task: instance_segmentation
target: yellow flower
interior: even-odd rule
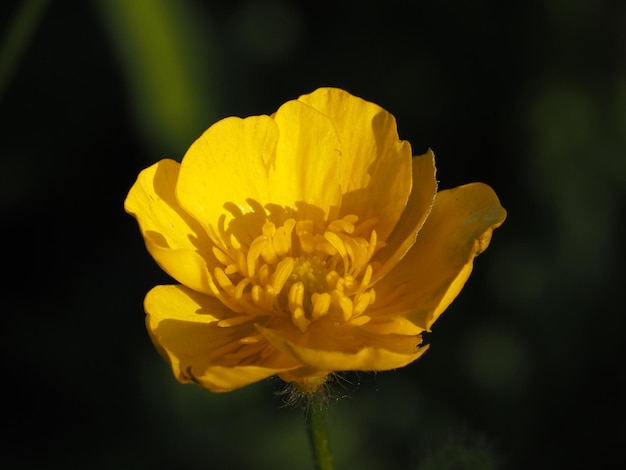
[[[394,369],[410,364],[425,352],[420,339],[461,290],[471,272],[474,258],[489,245],[492,231],[507,217],[491,187],[478,182],[437,193],[433,152],[413,158],[409,142],[399,140],[394,117],[380,107],[335,88],[323,88],[284,104],[272,116],[230,117],[213,124],[190,148],[180,164],[167,158],[142,171],[126,198],[125,210],[136,218],[148,250],[164,271],[181,284],[156,286],[145,297],[146,324],[153,341],[181,382],[194,382],[215,392],[230,391],[276,374],[306,391],[316,388],[330,372],[351,370],[374,371]]]

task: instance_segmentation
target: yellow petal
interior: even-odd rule
[[[183,158],[176,190],[176,195],[181,205],[206,228],[216,224],[222,214],[226,214],[229,203],[240,208],[245,213],[251,210],[247,201],[251,199],[261,203],[269,202],[268,174],[271,163],[275,158],[275,149],[279,132],[274,120],[268,116],[253,116],[245,119],[230,117],[215,123],[194,142]]]
[[[361,326],[360,331],[378,335],[393,335],[416,336],[424,332],[425,330],[404,317],[397,315],[386,315],[373,318],[367,323]]]
[[[259,327],[262,334],[276,349],[300,362],[303,366],[314,371],[343,371],[350,370],[373,371],[388,370],[403,367],[421,356],[427,348],[418,346],[421,340],[418,336],[383,335],[372,335],[354,330],[355,336],[341,339],[333,339],[328,336],[329,331],[319,330],[316,337],[305,339],[306,345],[299,344],[271,330]],[[315,325],[311,326],[309,333],[315,329]],[[331,346],[335,349],[324,349]]]
[[[341,183],[344,194],[341,209],[341,215],[356,214],[362,222],[373,216],[379,219],[379,223],[375,228],[378,234],[379,240],[385,241],[400,217],[411,191],[411,148],[409,142],[399,140],[395,118],[380,106],[354,96],[343,90],[334,88],[320,88],[310,94],[301,96],[298,100],[314,108],[330,118],[335,128],[341,143]]]
[[[181,208],[173,194],[179,174],[179,163],[165,159],[142,171],[129,192],[125,202],[125,210],[136,218],[148,250],[161,268],[176,280],[198,291],[209,293],[207,279],[207,261],[213,258],[211,254],[211,243],[202,227]]]
[[[196,383],[212,391],[219,392],[229,391],[255,382],[280,372],[296,368],[300,366],[294,360],[272,349],[268,355],[263,352],[269,345],[265,339],[259,336],[253,322],[240,324],[235,327],[222,327],[217,323],[234,315],[215,298],[195,292],[183,286],[156,286],[146,296],[144,306],[147,314],[146,324],[154,343],[170,365],[177,379],[184,383]]]
[[[416,242],[405,256],[388,275],[376,285],[377,300],[368,310],[369,315],[401,314],[420,327],[429,331],[433,323],[459,293],[471,273],[474,258],[488,247],[492,231],[504,221],[506,214],[493,190],[485,184],[473,183],[437,193],[432,211],[418,234]]]
[[[281,106],[275,114],[274,119],[280,131],[280,137],[277,144],[275,161],[270,163],[271,181],[271,202],[302,210],[302,218],[317,219],[320,218],[310,211],[314,208],[297,204],[303,202],[318,207],[326,216],[333,207],[336,214],[341,201],[341,188],[339,178],[339,164],[342,157],[340,145],[333,123],[324,115],[312,108],[296,100],[292,100]]]
[[[430,212],[435,198],[437,187],[434,154],[429,150],[423,155],[412,158],[412,171],[413,183],[410,197],[400,220],[387,241],[387,245],[376,254],[374,261],[380,261],[383,265],[374,274],[372,282],[376,282],[387,274],[407,252],[414,243],[417,235]]]

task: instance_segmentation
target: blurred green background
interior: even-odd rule
[[[150,343],[143,321],[142,297],[154,284],[171,282],[147,255],[134,220],[123,212],[123,199],[141,169],[164,157],[180,159],[191,142],[213,122],[228,115],[270,114],[282,103],[321,86],[338,86],[383,106],[396,116],[401,137],[411,142],[416,155],[430,147],[436,152],[441,189],[472,181],[485,181],[495,189],[510,215],[478,262],[470,281],[427,338],[432,348],[421,360],[401,370],[376,374],[348,374],[336,385],[329,415],[331,439],[338,469],[603,468],[622,460],[626,445],[624,394],[625,325],[624,293],[626,170],[626,2],[603,0],[570,0],[405,2],[248,0],[244,1],[156,0],[44,1],[5,1],[1,9],[2,54],[0,58],[0,199],[3,243],[2,326],[3,417],[0,462],[3,468],[176,469],[208,468],[251,469],[312,468],[301,410],[282,407],[279,380],[270,380],[224,395],[177,383]]]

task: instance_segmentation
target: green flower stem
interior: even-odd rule
[[[323,399],[324,391],[318,390],[310,395],[309,400],[306,419],[308,435],[311,445],[316,470],[333,470],[333,464],[332,455],[330,450],[326,424]]]

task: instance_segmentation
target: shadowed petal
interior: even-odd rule
[[[280,131],[280,137],[277,144],[275,161],[270,162],[270,171],[272,203],[294,208],[299,201],[318,207],[327,216],[332,209],[337,214],[342,195],[339,177],[339,167],[342,156],[341,144],[338,139],[333,123],[325,115],[298,101],[293,100],[283,104],[273,116]],[[311,215],[305,212],[303,216],[310,219]]]
[[[210,250],[212,245],[203,228],[180,207],[174,195],[174,191],[179,173],[180,165],[172,160],[165,159],[142,171],[130,191],[125,201],[125,210],[137,219],[147,249],[162,269],[179,282],[201,292],[210,293],[207,280],[207,265],[213,258]]]
[[[375,104],[354,96],[343,90],[334,88],[320,88],[309,94],[301,96],[297,100],[314,108],[330,118],[335,128],[341,145],[341,168],[340,181],[344,193],[340,215],[355,214],[362,221],[374,217],[380,220],[376,227],[380,241],[386,239],[399,219],[411,191],[411,147],[407,141],[401,141],[398,136],[395,118],[387,111]]]
[[[262,334],[276,349],[300,362],[305,367],[319,371],[335,371],[358,370],[366,371],[395,369],[406,365],[420,357],[425,351],[427,347],[417,348],[422,339],[418,336],[389,335],[371,334],[353,328],[354,335],[341,338],[333,337],[329,333],[333,330],[311,328],[308,336],[297,342],[277,333],[271,330],[259,327]]]
[[[235,204],[245,213],[251,210],[246,201],[250,198],[263,203],[269,202],[269,190],[268,177],[270,162],[274,160],[276,146],[279,134],[278,127],[270,116],[253,116],[245,119],[230,117],[215,123],[194,142],[183,158],[176,190],[176,195],[181,205],[206,228],[217,223],[221,216],[226,213],[226,203]]]
[[[147,313],[146,324],[154,344],[170,365],[177,379],[185,383],[197,383],[215,392],[229,391],[258,381],[282,371],[293,369],[299,366],[294,360],[273,350],[264,338],[260,337],[253,323],[241,324],[236,327],[219,327],[218,322],[235,315],[216,299],[193,291],[183,286],[156,286],[146,296],[144,306]]]
[[[413,183],[410,197],[400,220],[387,241],[387,245],[376,254],[374,261],[381,261],[383,266],[374,273],[372,282],[375,283],[392,269],[414,244],[417,234],[423,225],[430,212],[435,198],[437,187],[435,165],[433,152],[429,150],[426,154],[412,158],[412,171]]]
[[[390,313],[403,315],[420,327],[429,331],[431,326],[438,317],[456,297],[470,275],[475,257],[487,248],[493,230],[504,221],[506,214],[493,190],[485,184],[473,183],[437,193],[433,209],[419,233],[415,243],[406,255],[387,276],[376,285],[377,301],[367,313],[373,316]]]

